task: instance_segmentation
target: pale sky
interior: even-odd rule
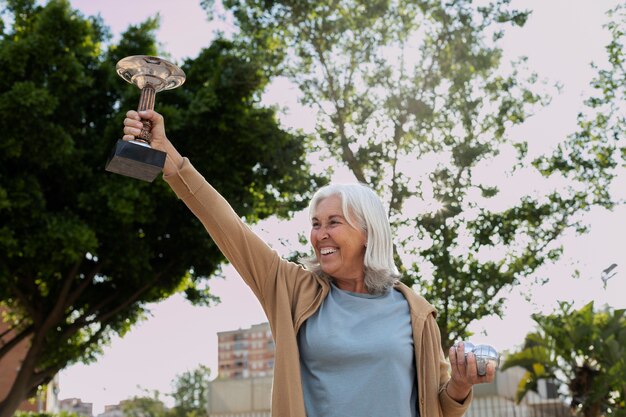
[[[221,304],[210,308],[192,307],[178,295],[152,307],[152,317],[138,325],[123,339],[114,339],[96,364],[73,366],[60,373],[60,399],[75,397],[94,404],[94,414],[102,413],[105,404],[113,404],[148,390],[171,391],[171,382],[176,375],[204,364],[211,368],[214,376],[217,372],[217,332],[247,327],[266,320],[257,300],[228,265],[224,270],[227,278],[212,281],[211,290],[222,299]],[[513,6],[534,10],[525,28],[508,31],[503,44],[507,58],[528,55],[528,65],[543,77],[563,84],[563,93],[554,97],[549,107],[543,109],[513,133],[534,142],[535,149],[548,149],[575,129],[576,114],[583,109],[582,103],[594,74],[589,65],[591,61],[605,63],[604,47],[610,38],[601,26],[606,20],[604,12],[618,3],[614,0],[513,0]],[[550,312],[558,300],[570,300],[580,304],[594,300],[598,306],[608,304],[616,308],[625,308],[626,283],[624,255],[626,228],[626,208],[611,213],[596,209],[587,217],[592,226],[590,234],[566,239],[566,251],[559,264],[542,271],[552,279],[549,285],[531,288],[532,303],[527,302],[516,289],[511,293],[506,316],[503,320],[491,318],[476,324],[474,342],[488,342],[500,350],[515,347],[532,327],[530,313],[538,311]],[[71,0],[71,4],[87,15],[100,14],[117,39],[125,28],[159,12],[162,26],[157,35],[164,49],[176,63],[187,57],[195,57],[200,49],[209,45],[214,29],[230,30],[229,23],[209,24],[198,0]],[[296,104],[296,90],[286,82],[273,84],[265,100],[291,109],[282,119],[285,125],[310,129],[313,125]],[[296,232],[309,230],[306,215],[302,214],[288,224],[267,223],[254,228],[279,250],[278,238],[295,240]],[[619,264],[617,275],[609,281],[606,291],[602,286],[600,271],[613,263]],[[568,276],[574,265],[581,270],[581,278],[574,280]],[[625,198],[626,183],[623,177],[615,188]]]

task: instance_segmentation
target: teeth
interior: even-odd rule
[[[337,249],[331,248],[324,248],[320,250],[320,253],[323,255],[325,255],[333,253],[337,251]]]

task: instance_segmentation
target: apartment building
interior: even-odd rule
[[[98,417],[124,417],[123,407],[126,400],[124,400],[117,404],[109,405],[105,405],[104,408],[104,412],[98,415]]]
[[[210,383],[208,395],[208,417],[270,417],[271,390],[274,361],[274,343],[268,322],[254,325],[249,328],[222,332],[218,332],[218,378]]]
[[[237,379],[273,376],[274,356],[274,343],[268,322],[254,325],[249,328],[222,332],[218,332],[218,379]]]
[[[216,379],[210,384],[208,394],[208,417],[270,417],[272,377],[255,377],[251,378],[229,379]]]
[[[59,401],[59,407],[61,411],[65,411],[76,414],[82,417],[93,417],[93,404],[84,402],[78,398],[70,398],[64,399]]]

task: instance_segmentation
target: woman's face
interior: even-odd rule
[[[312,218],[312,227],[310,235],[310,241],[315,251],[316,256],[324,272],[334,278],[348,280],[364,280],[364,262],[366,235],[363,230],[352,227],[347,221],[342,212],[340,196],[332,195],[320,201]]]

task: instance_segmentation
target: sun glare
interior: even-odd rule
[[[432,197],[431,198],[425,199],[424,202],[424,210],[428,213],[435,214],[445,210],[446,208],[444,204],[440,201]]]

